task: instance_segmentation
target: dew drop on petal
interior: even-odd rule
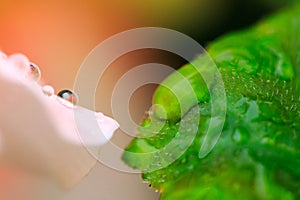
[[[66,90],[62,90],[56,95],[67,101],[71,102],[73,105],[77,105],[78,102],[78,98],[76,93],[70,90],[64,89]]]
[[[39,81],[41,77],[41,72],[39,68],[36,64],[32,63],[30,63],[30,71],[31,69],[30,75],[35,81]]]
[[[53,87],[49,85],[46,85],[42,87],[42,90],[44,94],[48,96],[52,96],[54,93],[54,88]]]

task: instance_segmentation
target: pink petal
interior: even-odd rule
[[[110,118],[79,106],[72,107],[66,102],[55,95],[49,96],[43,94],[41,86],[25,75],[28,71],[29,62],[27,58],[19,53],[6,58],[5,56],[0,57],[0,108],[1,112],[0,117],[0,154],[1,158],[29,170],[33,170],[42,174],[49,175],[64,186],[68,187],[73,185],[82,179],[96,163],[96,158],[92,157],[93,150],[98,151],[100,146],[109,141],[115,131],[119,126],[117,122]]]

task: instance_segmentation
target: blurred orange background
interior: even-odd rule
[[[184,30],[184,27],[197,30],[199,26],[205,29],[213,27],[205,22],[215,23],[213,19],[220,17],[219,10],[223,10],[226,4],[218,2],[216,6],[216,0],[208,1],[192,1],[188,4],[183,1],[130,1],[102,1],[96,0],[60,1],[56,0],[52,1],[47,0],[43,1],[34,0],[24,1],[9,1],[2,0],[0,11],[0,49],[7,53],[22,52],[41,67],[44,80],[52,84],[57,88],[72,87],[74,82],[74,78],[78,68],[85,57],[95,46],[105,39],[112,35],[128,29],[144,26],[160,26]]]

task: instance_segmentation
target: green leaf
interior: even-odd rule
[[[300,199],[300,100],[299,95],[300,63],[300,5],[295,5],[262,21],[253,27],[221,37],[208,46],[208,52],[217,65],[222,77],[226,93],[227,103],[216,100],[216,104],[221,108],[227,107],[225,124],[221,136],[210,153],[204,157],[199,156],[199,151],[206,136],[209,125],[216,116],[211,115],[212,103],[212,93],[216,87],[216,79],[212,78],[206,83],[198,72],[206,73],[209,55],[202,55],[192,63],[182,67],[178,71],[182,76],[171,75],[163,82],[164,86],[159,86],[154,96],[153,104],[160,104],[160,109],[154,109],[153,114],[148,117],[139,129],[139,134],[126,149],[122,159],[129,165],[143,171],[142,177],[154,188],[161,192],[161,199],[222,199],[226,200],[237,199]],[[197,102],[192,101],[184,88],[187,80],[196,93]],[[172,143],[176,144],[173,151],[165,151],[166,147]],[[161,115],[161,107],[165,110],[168,115]],[[160,126],[165,122],[161,130],[154,127]],[[138,157],[134,154],[144,154]]]

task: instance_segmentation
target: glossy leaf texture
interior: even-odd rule
[[[205,85],[202,78],[195,70],[202,71],[207,69],[203,61],[207,55],[199,56],[193,64],[197,69],[188,64],[177,71],[184,75],[197,93],[198,103],[200,107],[200,123],[197,116],[199,107],[187,99],[179,103],[172,92],[172,88],[182,80],[171,75],[164,82],[169,88],[162,86],[158,87],[153,99],[153,103],[161,105],[167,112],[166,125],[157,133],[151,132],[156,123],[162,120],[159,112],[154,109],[153,114],[144,121],[139,129],[138,135],[126,149],[122,159],[133,168],[144,170],[145,166],[160,165],[161,159],[136,159],[131,156],[131,152],[140,153],[147,153],[164,147],[180,134],[185,135],[182,140],[189,135],[189,130],[198,128],[197,135],[187,150],[174,162],[166,167],[153,171],[143,170],[142,178],[154,188],[161,192],[161,199],[188,199],[192,200],[205,199],[241,199],[300,199],[300,107],[299,90],[300,68],[300,4],[296,4],[263,20],[250,28],[226,35],[211,43],[207,48],[209,54],[216,64],[222,76],[226,92],[227,101],[226,120],[221,136],[212,151],[205,158],[199,158],[199,151],[211,117],[210,89],[214,84]],[[180,107],[182,103],[190,108],[181,118]],[[177,98],[184,94],[177,89]],[[180,141],[177,148],[181,148]],[[184,125],[179,124],[184,120]],[[194,128],[195,124],[200,126]]]

